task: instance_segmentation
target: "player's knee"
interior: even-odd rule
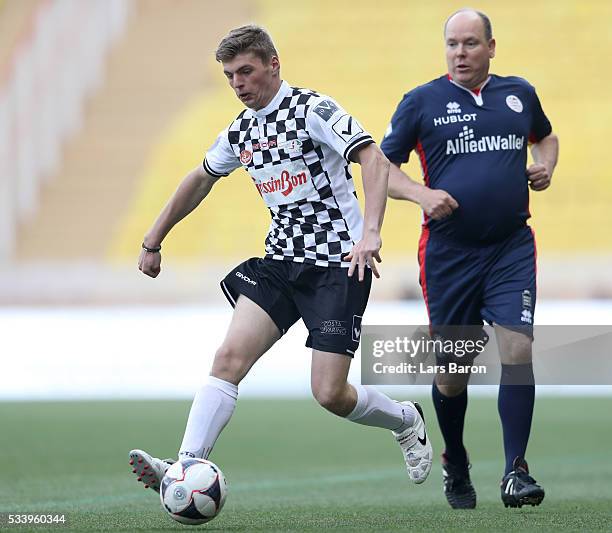
[[[510,342],[505,343],[505,346],[500,351],[500,359],[503,364],[528,364],[532,362],[532,343],[530,338],[520,334],[517,334],[511,338]]]
[[[440,373],[435,376],[436,387],[442,395],[449,397],[459,396],[467,387],[469,379],[469,375],[446,373]]]
[[[234,347],[225,343],[216,351],[213,363],[211,373],[215,377],[236,384],[240,382],[248,370],[242,357]]]
[[[312,392],[314,397],[321,406],[332,413],[337,413],[341,410],[343,403],[343,391],[338,387],[323,383],[316,384],[312,383]]]
[[[450,397],[454,397],[460,394],[466,389],[467,385],[466,383],[440,383],[436,382],[436,386],[439,391],[443,396]]]

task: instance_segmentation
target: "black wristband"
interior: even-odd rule
[[[161,245],[156,247],[152,248],[147,247],[143,241],[142,246],[142,247],[146,252],[151,253],[156,253],[161,251]]]

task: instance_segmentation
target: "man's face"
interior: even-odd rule
[[[262,109],[270,102],[278,90],[280,83],[279,73],[280,65],[277,57],[272,57],[269,63],[265,63],[257,56],[249,52],[238,55],[228,62],[223,62],[224,73],[237,96],[244,105],[254,110]]]
[[[489,70],[490,60],[495,54],[495,40],[486,41],[483,21],[477,14],[470,12],[461,12],[452,17],[447,24],[445,35],[447,64],[449,73],[454,81],[467,89],[475,89],[486,80]]]

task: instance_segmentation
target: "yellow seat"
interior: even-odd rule
[[[602,253],[612,250],[612,181],[609,176],[612,162],[608,131],[612,120],[612,96],[609,90],[612,75],[606,50],[612,46],[612,35],[607,26],[612,14],[612,2],[535,2],[525,0],[511,4],[495,3],[488,12],[499,47],[491,69],[495,74],[524,76],[535,86],[561,143],[561,160],[551,188],[544,193],[532,193],[531,208],[540,251],[565,254]],[[280,52],[283,78],[297,86],[305,86],[332,96],[379,141],[396,106],[405,92],[446,72],[442,26],[449,13],[462,6],[454,1],[425,4],[400,0],[385,0],[376,4],[362,0],[286,2],[258,1],[254,19],[270,31]],[[133,257],[133,242],[138,242],[186,171],[200,162],[208,145],[242,108],[226,84],[219,66],[211,59],[209,68],[217,70],[218,86],[190,104],[154,150],[133,206],[117,233],[110,253],[116,259]],[[269,216],[248,176],[241,170],[221,180],[201,210],[175,229],[165,244],[166,251],[186,260],[218,258],[224,260],[262,254]],[[412,204],[389,201],[383,232],[385,257],[414,257],[420,229],[421,210]],[[422,179],[415,156],[404,168],[414,178]],[[362,197],[358,166],[354,168],[361,199]]]

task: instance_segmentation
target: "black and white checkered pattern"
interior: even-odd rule
[[[255,176],[274,176],[289,165],[298,165],[307,168],[312,178],[312,188],[307,197],[286,204],[268,205],[272,219],[266,242],[266,257],[327,266],[349,266],[341,259],[361,237],[363,221],[356,196],[348,159],[353,148],[374,142],[368,133],[358,128],[359,133],[347,141],[331,129],[334,122],[347,115],[338,105],[334,118],[325,119],[310,110],[323,101],[332,100],[307,89],[293,88],[284,82],[278,94],[265,109],[257,112],[247,109],[234,120],[207,154],[204,164],[207,171],[214,175],[225,175],[241,164],[257,183]],[[228,153],[219,155],[220,150],[231,150],[239,164],[232,163]]]

